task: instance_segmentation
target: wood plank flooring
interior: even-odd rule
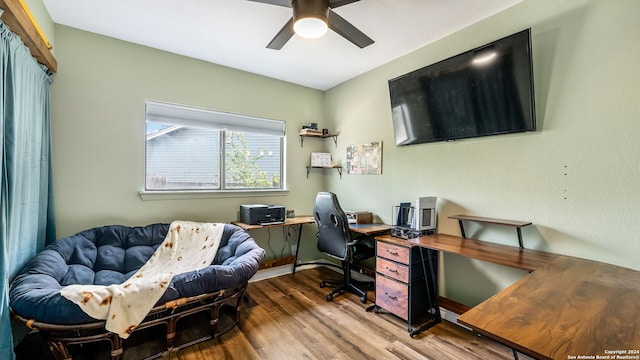
[[[406,322],[389,314],[378,314],[364,311],[372,303],[362,304],[356,295],[348,294],[337,296],[333,302],[326,302],[325,295],[330,290],[317,286],[321,278],[337,278],[341,276],[328,268],[321,267],[299,271],[294,275],[290,274],[250,283],[248,290],[248,300],[244,302],[239,326],[219,337],[165,356],[163,359],[182,360],[227,359],[272,359],[276,360],[289,359],[431,359],[435,360],[494,359],[514,359],[511,350],[484,337],[480,337],[456,325],[445,321],[412,338],[408,335]],[[144,356],[140,345],[126,349],[125,359],[138,359]],[[45,350],[37,355],[18,355],[18,359],[48,358]],[[88,358],[102,358],[101,350],[87,349],[90,353]],[[368,299],[373,299],[375,294],[371,291]],[[529,359],[521,353],[519,359]]]

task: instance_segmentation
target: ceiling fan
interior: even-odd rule
[[[371,45],[374,41],[346,20],[331,10],[360,0],[248,0],[251,1],[293,8],[293,16],[279,31],[267,46],[269,49],[280,50],[294,34],[309,38],[318,38],[325,34],[328,28],[332,30],[351,42],[361,48]]]

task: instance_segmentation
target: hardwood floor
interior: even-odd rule
[[[337,296],[332,303],[325,300],[328,288],[320,288],[318,284],[321,278],[336,278],[340,275],[323,267],[298,271],[295,276],[290,274],[250,283],[247,300],[243,305],[240,326],[219,337],[165,356],[164,359],[186,360],[223,359],[397,359],[514,359],[511,350],[486,338],[480,337],[456,325],[445,321],[412,338],[408,335],[406,322],[388,314],[378,314],[364,311],[372,303],[362,304],[356,295],[348,294]],[[143,356],[141,346],[134,346],[126,350],[124,359],[137,359]],[[82,354],[77,357],[102,358],[100,349],[86,349],[87,354]],[[46,351],[39,354],[19,355],[17,359],[47,358]],[[529,359],[521,353],[519,359]],[[372,290],[369,294],[370,301],[374,295]]]

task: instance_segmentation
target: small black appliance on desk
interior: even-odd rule
[[[250,204],[243,205],[240,205],[240,221],[247,224],[254,225],[262,225],[282,223],[285,223],[286,210],[284,206],[278,205]]]

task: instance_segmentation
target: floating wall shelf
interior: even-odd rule
[[[310,171],[312,168],[323,169],[336,169],[340,175],[340,179],[342,176],[342,167],[340,166],[327,166],[323,167],[317,166],[306,166],[307,179],[309,176]]]
[[[300,134],[301,143],[301,147],[303,147],[303,142],[305,137],[318,138],[323,138],[321,139],[329,138],[333,138],[336,148],[337,146],[337,134],[325,134],[327,135],[319,134]]]

